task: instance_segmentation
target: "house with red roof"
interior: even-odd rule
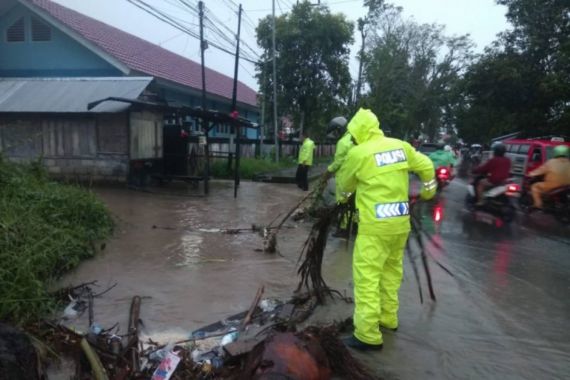
[[[0,5],[0,150],[21,150],[16,156],[29,157],[34,153],[46,158],[56,172],[72,166],[78,172],[77,165],[58,165],[60,159],[76,160],[96,172],[98,167],[123,176],[129,169],[129,165],[136,157],[166,155],[170,153],[162,141],[162,136],[173,132],[164,127],[170,125],[183,125],[190,133],[200,129],[194,119],[177,120],[159,112],[141,109],[140,104],[145,102],[172,107],[201,107],[201,68],[200,64],[121,30],[49,0],[1,0]],[[230,114],[234,78],[210,69],[206,69],[207,108]],[[237,107],[239,115],[256,124],[259,120],[257,92],[238,81],[237,92]],[[219,124],[211,129],[209,137],[228,137],[232,131],[229,125]],[[107,98],[122,98],[133,103],[104,102],[89,110],[87,104]],[[257,138],[258,129],[242,129],[244,137]],[[111,167],[105,167],[110,156],[122,156]],[[40,135],[34,142],[21,143],[21,138]],[[144,147],[135,146],[145,143]]]

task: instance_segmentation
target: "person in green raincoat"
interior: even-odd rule
[[[423,199],[431,199],[435,194],[437,185],[434,178],[435,172],[433,164],[428,157],[418,152],[408,143],[397,139],[385,137],[375,114],[369,110],[360,108],[348,125],[348,130],[356,145],[348,153],[345,161],[336,175],[337,184],[346,198],[355,191],[358,224],[359,228],[354,247],[353,258],[353,273],[355,304],[354,317],[354,334],[344,342],[350,347],[363,350],[381,349],[383,344],[380,328],[398,329],[398,295],[403,273],[403,254],[410,230],[409,203],[409,171],[417,174],[423,183],[420,195]]]
[[[445,150],[445,144],[441,143],[437,145],[437,150],[428,155],[433,163],[435,168],[444,167],[448,168],[452,173],[452,168],[456,165],[456,160],[451,150]]]

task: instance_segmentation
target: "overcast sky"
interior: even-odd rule
[[[496,34],[508,28],[505,16],[506,8],[495,4],[495,0],[392,0],[391,3],[403,7],[405,15],[413,18],[420,23],[437,23],[445,25],[447,34],[470,34],[480,52],[495,39]],[[145,39],[193,60],[199,62],[200,58],[199,44],[198,40],[170,26],[139,9],[125,0],[54,0],[56,2]],[[271,0],[241,0],[246,16],[242,29],[243,40],[259,54],[254,35],[254,27],[260,19],[271,13]],[[206,7],[217,20],[232,30],[237,30],[237,8],[234,4],[240,0],[204,0]],[[186,23],[188,27],[198,32],[198,16],[188,9],[180,5],[179,0],[144,0],[149,4]],[[365,14],[363,0],[321,0],[321,4],[327,4],[333,12],[342,12],[351,20],[355,20]],[[206,53],[206,66],[233,77],[234,58],[210,46]],[[253,64],[243,61],[240,66],[239,79],[254,89],[258,88]],[[276,0],[276,14],[287,12],[297,0]],[[359,45],[359,39],[355,38],[356,42],[352,49],[351,72],[356,76],[358,66],[354,57]],[[206,31],[206,38],[219,44],[229,45],[211,32]],[[185,0],[192,4],[197,4],[198,0]],[[220,27],[228,36],[230,32]]]

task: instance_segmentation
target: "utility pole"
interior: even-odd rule
[[[272,23],[273,27],[272,34],[272,54],[273,76],[273,117],[274,131],[275,153],[275,161],[279,163],[279,139],[278,134],[277,111],[277,88],[276,63],[276,59],[275,55],[276,47],[276,31],[275,8],[275,0],[272,0]]]
[[[266,70],[263,70],[263,76],[261,90],[262,88],[262,93],[261,116],[261,124],[259,127],[261,130],[261,138],[259,151],[259,155],[262,156],[263,152],[264,143],[264,139],[266,135],[265,124],[265,117],[266,95],[266,83],[267,83],[266,79],[267,73],[266,75]]]
[[[207,44],[204,40],[203,26],[204,10],[204,5],[203,1],[199,1],[199,14],[200,34],[201,66],[202,88],[202,111],[206,113],[206,90],[205,67],[205,49],[207,48]],[[210,171],[208,135],[209,133],[209,129],[208,122],[204,116],[202,119],[202,128],[205,133],[205,142],[204,153],[206,161],[205,162],[204,188],[206,194],[209,194],[209,179]]]
[[[366,33],[366,26],[367,20],[360,18],[358,21],[358,29],[361,33],[362,43],[360,51],[360,58],[358,75],[357,80],[357,84],[356,91],[354,99],[354,106],[355,108],[360,98],[362,79],[363,62],[364,58],[364,53]]]
[[[238,26],[236,40],[237,40],[236,47],[236,51],[234,73],[234,77],[232,99],[232,113],[237,116],[237,92],[238,70],[239,65],[240,43],[241,20],[242,14],[242,6],[240,3],[239,7],[238,18]],[[234,179],[234,198],[238,197],[237,196],[237,189],[239,185],[240,181],[239,175],[240,159],[240,128],[236,118],[235,126],[236,140],[235,162]]]

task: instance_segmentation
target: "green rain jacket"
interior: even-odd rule
[[[428,155],[430,156],[429,157],[433,163],[435,168],[444,167],[442,166],[448,167],[452,165],[455,165],[456,161],[456,160],[452,153],[442,150],[437,150]]]
[[[379,122],[375,115],[370,110],[360,109],[348,124],[348,130],[358,144],[350,150],[345,161],[336,176],[337,185],[346,196],[356,190],[356,207],[358,211],[359,234],[369,235],[386,234],[398,234],[410,232],[409,211],[409,172],[415,172],[424,183],[421,194],[422,198],[429,199],[435,195],[436,186],[434,166],[428,157],[418,152],[409,144],[400,140],[385,137],[383,133],[379,128]]]
[[[299,152],[298,164],[299,163],[304,165],[311,166],[313,162],[313,154],[315,146],[315,145],[314,141],[307,137],[303,142],[303,143]]]

